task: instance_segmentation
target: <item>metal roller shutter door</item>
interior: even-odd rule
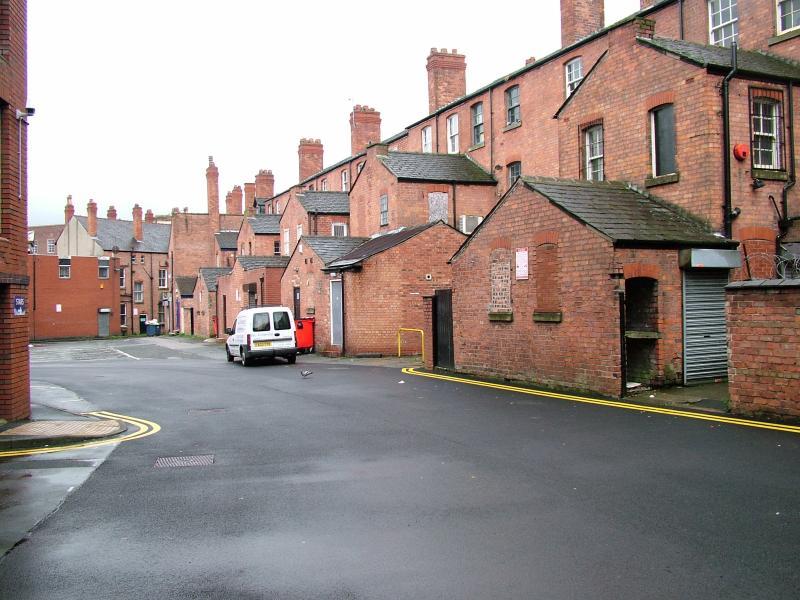
[[[684,382],[688,384],[705,380],[727,377],[727,337],[725,307],[725,288],[729,279],[729,270],[685,270],[684,275],[683,297],[684,325]]]

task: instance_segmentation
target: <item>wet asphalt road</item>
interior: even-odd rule
[[[164,429],[154,436],[120,444],[30,537],[0,561],[0,598],[206,598],[355,599],[634,598],[794,598],[800,588],[800,436],[583,404],[413,377],[391,368],[352,366],[338,362],[314,363],[312,376],[302,379],[303,357],[293,367],[281,362],[250,368],[225,362],[222,349],[165,340],[174,348],[148,343],[119,346],[129,357],[93,345],[96,358],[78,361],[66,345],[33,353],[33,378],[69,388],[95,407],[155,421]],[[213,456],[213,465],[155,469],[158,457]]]

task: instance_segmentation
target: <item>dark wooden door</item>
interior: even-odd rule
[[[300,310],[301,305],[300,300],[300,287],[293,287],[293,296],[294,302],[293,307],[295,320],[296,319],[301,317]]]
[[[448,369],[454,369],[453,334],[452,299],[452,291],[448,289],[446,290],[436,290],[435,295],[434,318],[434,348],[435,354],[434,359],[434,363],[436,367]]]

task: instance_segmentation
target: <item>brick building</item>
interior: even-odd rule
[[[138,204],[133,207],[131,221],[118,219],[116,211],[112,206],[107,211],[107,218],[99,218],[97,214],[98,206],[93,200],[87,204],[87,216],[75,216],[73,204],[68,200],[65,210],[65,225],[56,243],[57,254],[62,264],[67,265],[74,257],[87,256],[97,257],[107,263],[115,258],[115,267],[110,273],[110,279],[119,290],[119,303],[112,308],[112,314],[121,333],[141,334],[145,332],[145,321],[156,319],[167,329],[171,328],[171,318],[168,308],[170,296],[170,279],[168,253],[171,228],[170,224],[156,223],[152,210],[147,210],[145,215]],[[93,326],[86,330],[85,335],[95,335]]]
[[[56,242],[64,227],[63,223],[56,225],[30,226],[28,229],[28,242],[29,246],[28,250],[30,254],[43,255],[56,255]]]
[[[0,64],[0,98],[2,105],[0,112],[0,162],[3,166],[0,176],[0,418],[9,420],[25,418],[30,414],[28,351],[28,317],[25,303],[28,299],[27,186],[27,112],[26,0],[10,0],[0,5],[0,46],[2,53]]]
[[[201,268],[192,294],[193,298],[194,318],[194,334],[208,338],[217,336],[220,332],[217,322],[217,282],[219,277],[230,273],[232,268]]]
[[[280,217],[279,225],[282,237],[281,244],[283,255],[290,256],[297,244],[304,235],[317,236],[334,236],[343,237],[349,234],[349,224],[350,204],[347,192],[313,191],[301,191],[289,196]]]
[[[103,256],[72,256],[68,261],[53,255],[31,255],[29,259],[30,287],[29,319],[30,325],[30,339],[37,340],[76,337],[107,337],[111,335],[119,335],[122,331],[118,312],[122,301],[116,273],[119,268],[119,256],[105,261]]]
[[[289,260],[287,256],[238,256],[229,274],[220,274],[217,278],[217,296],[216,305],[220,336],[225,337],[225,330],[234,322],[239,310],[262,305],[279,305],[281,300],[281,277]]]
[[[242,250],[242,255],[265,256],[273,255],[278,256],[282,255],[280,237],[280,224],[281,216],[274,214],[257,214],[244,220],[237,236],[237,244]]]

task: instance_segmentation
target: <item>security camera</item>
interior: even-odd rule
[[[28,107],[24,109],[16,109],[16,118],[19,120],[25,120],[26,118],[35,114],[35,108]]]

